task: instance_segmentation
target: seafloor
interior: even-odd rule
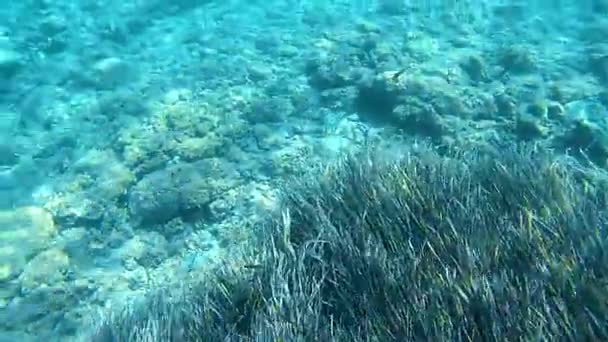
[[[229,1],[162,0],[140,1],[60,1],[32,0],[4,2],[0,11],[0,341],[64,340],[91,323],[97,313],[122,305],[153,287],[179,285],[235,258],[256,222],[273,208],[275,190],[282,181],[329,162],[346,150],[380,145],[388,156],[398,156],[408,146],[427,140],[439,148],[497,147],[526,143],[576,156],[592,167],[604,168],[608,155],[608,15],[607,1],[558,1],[551,9],[530,1],[510,1],[508,6],[476,1],[429,1],[419,6],[406,1]]]

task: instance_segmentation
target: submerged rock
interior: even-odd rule
[[[23,207],[12,210],[0,211],[0,282],[8,280],[21,273],[23,269],[30,259],[47,246],[56,234],[57,230],[53,218],[50,213],[44,209],[37,207]]]
[[[21,69],[23,65],[22,58],[20,54],[12,50],[8,49],[0,48],[0,77],[5,78],[11,78],[17,74]]]
[[[112,89],[126,84],[135,79],[136,74],[133,67],[125,61],[119,58],[113,57],[109,57],[96,62],[93,67],[93,77],[98,87],[102,89]]]
[[[143,177],[130,191],[128,205],[132,217],[136,222],[152,224],[164,223],[176,217],[187,216],[197,213],[197,217],[210,218],[211,214],[209,205],[218,198],[228,189],[233,186],[233,181],[230,176],[217,171],[212,162],[205,160],[194,163],[180,163],[172,165],[164,169],[153,172]]]

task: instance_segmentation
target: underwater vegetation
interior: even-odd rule
[[[141,303],[106,315],[86,337],[87,341],[494,341],[608,340],[608,277],[606,183],[601,176],[581,172],[574,162],[531,148],[513,148],[499,153],[479,150],[453,151],[441,156],[426,146],[397,160],[385,159],[369,152],[349,156],[334,165],[314,171],[285,185],[280,206],[261,227],[251,257],[236,266],[222,269],[213,277],[177,290],[159,290]]]

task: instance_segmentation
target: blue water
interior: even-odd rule
[[[273,207],[275,190],[282,180],[333,160],[341,154],[373,142],[392,152],[423,140],[438,146],[533,142],[561,153],[580,152],[602,169],[608,157],[608,2],[603,0],[521,1],[306,0],[240,1],[152,0],[100,1],[90,0],[62,1],[5,1],[0,7],[0,341],[63,341],[77,335],[99,311],[120,305],[154,287],[182,283],[215,267],[246,244],[249,225]]]

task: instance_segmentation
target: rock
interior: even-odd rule
[[[533,71],[536,67],[537,62],[537,58],[530,47],[515,45],[505,49],[500,52],[499,61],[501,65],[507,72],[516,73],[525,73]]]
[[[269,97],[263,97],[254,101],[249,110],[245,114],[247,120],[253,123],[275,123],[284,122],[286,119],[294,114],[294,107],[289,98],[282,96],[273,96]]]
[[[591,46],[588,51],[589,57],[589,68],[590,72],[596,76],[601,82],[608,83],[608,44],[601,43],[603,44],[596,44]]]
[[[177,142],[176,150],[177,154],[185,161],[194,161],[199,159],[208,158],[219,156],[221,151],[225,144],[224,139],[213,132],[212,132],[202,137],[189,137],[185,138],[178,143]]]
[[[471,80],[476,83],[489,80],[487,72],[488,68],[486,63],[481,56],[477,56],[473,55],[475,56],[470,56],[464,60],[461,64],[461,68],[465,71]]]
[[[37,337],[35,337],[26,333],[22,331],[3,331],[1,332],[0,333],[0,342],[26,341],[35,341]]]
[[[53,208],[54,217],[59,224],[64,227],[91,226],[100,226],[108,208],[104,206],[103,201],[93,200],[91,199],[98,195],[95,191],[81,191],[83,192],[68,193],[62,198],[60,204]]]
[[[499,115],[506,118],[514,118],[517,113],[517,106],[515,98],[505,93],[499,93],[494,96],[494,99]]]
[[[348,52],[344,50],[343,54],[330,57],[324,54],[320,54],[309,59],[306,65],[306,73],[311,84],[315,88],[319,90],[324,90],[332,88],[346,87],[355,84],[359,77],[357,70],[349,59]]]
[[[11,167],[15,165],[19,162],[19,156],[15,145],[4,141],[0,140],[0,168],[5,167]]]
[[[408,101],[397,106],[392,113],[392,119],[396,126],[421,135],[433,138],[439,138],[447,132],[447,126],[438,113],[436,112],[432,106],[418,99],[412,98],[411,101]]]
[[[551,102],[548,104],[547,111],[548,117],[553,120],[562,120],[565,116],[565,108],[558,102]]]
[[[517,118],[515,124],[515,129],[516,133],[521,139],[528,140],[532,140],[537,138],[544,137],[547,133],[547,129],[542,124],[541,119],[527,113],[521,113]]]
[[[53,14],[49,14],[49,15],[43,18],[39,23],[39,31],[48,37],[57,35],[64,32],[68,29],[68,21],[65,17]]]
[[[181,207],[179,181],[173,177],[173,171],[178,170],[178,166],[167,169],[153,172],[143,177],[133,188],[130,193],[128,206],[132,217],[139,223],[155,223],[164,222],[178,216]],[[178,176],[175,178],[181,178],[182,171],[177,171]]]
[[[89,267],[95,262],[89,253],[90,251],[88,245],[95,237],[86,227],[77,227],[75,228],[68,228],[62,230],[55,240],[55,245],[68,254],[73,262],[70,263],[81,270]]]
[[[91,187],[95,193],[97,198],[110,201],[126,193],[127,189],[135,180],[133,173],[124,165],[119,162],[113,151],[92,149],[84,154],[81,158],[74,162],[73,170],[81,174],[91,175],[95,180]]]
[[[565,118],[570,122],[581,121],[581,120],[596,123],[602,123],[606,121],[606,110],[601,103],[592,99],[584,99],[582,100],[577,100],[569,102],[564,105],[565,114]]]
[[[168,91],[163,95],[161,100],[163,104],[168,105],[174,105],[181,101],[191,101],[193,97],[192,91],[188,89],[184,88],[175,88],[177,89],[172,89]]]
[[[372,21],[367,20],[360,18],[356,20],[356,28],[359,32],[366,33],[380,33],[382,30],[380,26]]]
[[[608,89],[603,89],[598,95],[598,99],[601,104],[608,110]]]
[[[153,224],[164,223],[174,218],[198,213],[208,218],[209,210],[209,204],[218,198],[221,194],[234,185],[231,176],[220,170],[218,171],[217,161],[205,159],[194,163],[180,163],[172,165],[162,170],[156,171],[145,176],[134,186],[129,195],[129,209],[132,217],[138,223],[148,223]]]
[[[470,117],[471,112],[465,105],[462,100],[463,96],[450,88],[438,88],[434,91],[434,95],[432,96],[431,103],[438,114],[443,116],[446,115],[450,115],[460,117]]]
[[[98,87],[102,89],[112,89],[122,85],[124,85],[134,79],[135,73],[132,66],[122,59],[114,57],[109,57],[96,62],[93,67],[93,77]]]
[[[22,207],[12,210],[0,211],[0,281],[8,280],[20,274],[27,263],[34,255],[46,247],[57,233],[52,215],[44,209],[37,207]]]
[[[18,127],[19,123],[21,120],[21,116],[18,112],[11,111],[4,109],[0,109],[0,132],[3,132],[3,135],[8,136],[12,136]]]
[[[147,268],[157,266],[167,258],[168,244],[164,236],[156,232],[140,232],[138,235],[125,242],[121,248],[117,250],[117,256],[125,263],[132,261]]]
[[[273,69],[268,65],[260,63],[252,63],[248,68],[248,72],[249,78],[255,82],[266,80],[270,79],[273,75]]]
[[[320,96],[321,101],[325,107],[330,108],[333,110],[338,110],[342,111],[351,112],[355,111],[354,107],[353,107],[359,95],[359,91],[358,87],[354,86],[348,86],[350,87],[333,88],[321,91]]]
[[[558,140],[564,147],[573,149],[575,151],[583,150],[590,159],[598,165],[603,167],[607,166],[608,158],[608,133],[606,133],[606,127],[582,118],[579,118],[572,122],[571,126],[566,132],[566,133],[558,137]]]
[[[542,119],[546,119],[548,116],[548,111],[549,103],[546,101],[542,100],[538,100],[528,105],[526,109],[526,112],[534,117]]]
[[[592,7],[592,11],[595,13],[602,14],[606,14],[608,11],[608,0],[594,0],[591,5]]]
[[[25,267],[19,278],[22,291],[32,290],[41,286],[49,285],[51,286],[61,282],[64,280],[65,274],[70,264],[70,260],[67,254],[62,249],[54,248],[42,252],[35,256]]]
[[[19,72],[23,65],[21,59],[21,55],[14,51],[9,49],[0,48],[0,77],[5,78],[11,78]]]

